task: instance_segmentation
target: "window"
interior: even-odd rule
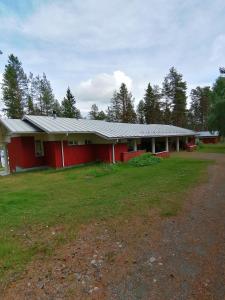
[[[87,139],[86,138],[85,143],[86,145],[91,144],[92,144],[92,141]]]
[[[78,141],[76,140],[69,140],[68,143],[69,147],[70,146],[78,145]]]
[[[44,156],[44,151],[43,142],[39,140],[35,140],[35,156],[38,157]]]

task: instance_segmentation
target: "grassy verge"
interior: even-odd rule
[[[225,143],[219,143],[217,144],[200,144],[198,147],[198,151],[204,153],[225,153]]]
[[[199,182],[207,167],[208,161],[177,158],[172,158],[150,166],[137,167],[127,164],[111,165],[95,165],[58,171],[50,170],[20,174],[6,177],[0,177],[0,277],[3,282],[7,277],[24,268],[25,264],[38,254],[42,255],[51,254],[58,244],[63,243],[74,237],[80,225],[96,220],[102,220],[119,216],[142,215],[151,208],[157,207],[162,215],[174,215],[179,211],[187,189]]]

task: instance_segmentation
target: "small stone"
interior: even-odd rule
[[[96,292],[100,289],[98,287],[94,287],[93,290],[93,292]]]
[[[30,287],[31,285],[30,281],[29,283],[28,281],[27,286]]]
[[[155,283],[158,281],[154,278],[153,281]]]
[[[94,253],[93,258],[97,258],[97,255],[95,254]]]
[[[91,265],[96,266],[97,266],[97,262],[94,258],[91,262]]]
[[[52,232],[52,235],[55,235],[55,232]]]
[[[82,277],[80,273],[75,273],[76,278],[79,282],[80,281]]]
[[[164,264],[161,262],[159,262],[158,265],[162,266]]]
[[[156,261],[156,258],[155,257],[151,257],[149,260],[151,264],[152,263]]]

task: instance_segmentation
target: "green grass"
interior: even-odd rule
[[[110,218],[127,217],[134,215],[145,215],[150,208],[157,208],[162,215],[168,216],[176,214],[181,207],[184,196],[188,189],[199,181],[205,172],[208,161],[177,158],[171,158],[150,166],[136,167],[127,164],[109,165],[99,164],[58,171],[49,170],[19,174],[0,178],[0,277],[3,282],[12,274],[23,269],[26,264],[37,255],[50,255],[58,245],[64,243],[70,239],[75,237],[80,225],[96,220],[105,220]]]
[[[198,147],[198,151],[204,153],[225,153],[225,143],[211,144],[203,144],[201,143]]]

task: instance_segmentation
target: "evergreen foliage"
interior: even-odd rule
[[[225,137],[225,77],[221,76],[219,76],[213,86],[212,91],[212,95],[210,104],[209,123],[209,129],[213,131],[217,131],[218,130],[221,135]]]
[[[144,106],[145,122],[148,124],[156,124],[161,122],[161,121],[162,115],[161,117],[160,102],[161,94],[160,89],[158,86],[154,86],[152,89],[150,82],[147,87],[146,92],[144,96]]]
[[[169,74],[165,77],[163,84],[164,107],[164,122],[168,124],[172,123],[174,125],[182,127],[185,127],[187,123],[186,108],[186,101],[187,99],[186,94],[187,86],[185,81],[183,81],[183,76],[177,72],[177,70],[173,67],[169,70]]]
[[[122,82],[119,92],[114,92],[113,98],[111,100],[111,104],[109,108],[108,106],[107,119],[110,121],[126,123],[135,123],[136,121],[136,115],[133,104],[134,100],[132,95],[128,90],[125,84],[123,83]]]
[[[95,104],[94,103],[91,107],[91,109],[89,113],[89,118],[93,120],[105,120],[106,118],[106,114],[101,110],[100,112],[98,106]]]
[[[66,97],[64,97],[64,98],[61,105],[62,112],[62,116],[64,117],[71,118],[81,118],[81,114],[79,110],[79,109],[76,108],[76,101],[74,96],[71,92],[69,86],[66,93]]]
[[[139,104],[138,102],[137,111],[137,122],[140,124],[144,124],[145,122],[145,104],[143,100],[140,100]]]
[[[22,67],[22,64],[17,57],[12,54],[9,56],[7,65],[5,66],[5,70],[3,74],[2,90],[3,96],[3,101],[5,106],[4,110],[6,113],[7,117],[12,118],[21,118],[24,113],[27,101],[27,88],[28,90],[27,81],[27,77]]]
[[[209,107],[211,96],[211,91],[209,86],[203,87],[199,87],[199,86],[194,89],[192,89],[191,94],[191,100],[189,118],[189,127],[199,131],[203,131],[208,130],[208,123]]]

